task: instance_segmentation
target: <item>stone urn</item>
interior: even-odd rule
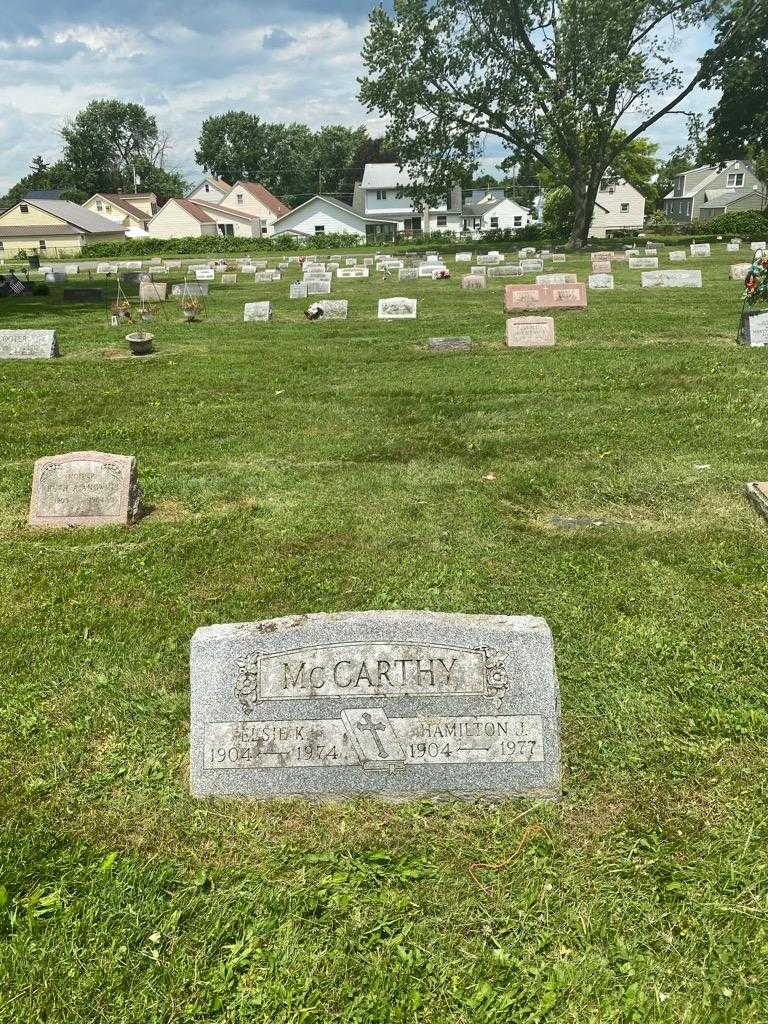
[[[128,335],[126,337],[133,355],[145,355],[154,352],[153,340],[155,335],[147,332],[136,332]]]

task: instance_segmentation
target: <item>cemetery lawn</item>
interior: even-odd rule
[[[211,289],[204,322],[186,326],[170,302],[152,324],[158,353],[145,359],[128,356],[124,329],[109,328],[103,307],[62,305],[59,296],[0,301],[0,327],[56,327],[63,355],[58,361],[0,363],[0,758],[0,1022],[228,1022],[396,1024],[684,1022],[757,1024],[768,1019],[768,801],[766,679],[768,660],[768,528],[742,496],[746,481],[768,479],[766,352],[735,345],[741,286],[726,277],[741,250],[683,264],[704,269],[704,290],[640,290],[640,273],[617,266],[615,292],[590,292],[588,310],[556,313],[556,349],[505,350],[501,279],[464,293],[458,281],[339,281],[331,296],[350,299],[349,321],[310,324],[282,282]],[[194,801],[188,794],[188,642],[197,626],[308,612],[379,608],[541,614],[553,629],[562,700],[565,796],[561,803],[339,805]],[[136,455],[150,514],[131,529],[32,531],[25,525],[34,459],[86,448]],[[417,296],[417,321],[377,322],[378,296]],[[426,352],[427,337],[469,333],[476,349],[448,356]],[[242,323],[244,301],[274,299],[273,324]],[[586,256],[551,269],[589,273]],[[566,517],[590,517],[607,525],[573,527]]]

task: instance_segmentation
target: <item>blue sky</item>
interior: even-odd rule
[[[18,19],[8,19],[0,43],[0,195],[27,172],[30,159],[39,153],[52,162],[59,153],[58,127],[93,98],[112,97],[144,103],[172,138],[169,162],[193,179],[198,173],[193,155],[201,123],[207,116],[231,109],[249,109],[266,120],[299,121],[315,127],[329,123],[360,124],[372,117],[356,102],[356,78],[362,71],[359,53],[371,0],[273,0],[268,4],[246,0],[185,0],[176,4],[155,0],[136,0],[129,4],[106,0],[41,0]],[[684,118],[671,116],[651,134],[666,152],[685,139]],[[680,66],[690,68],[707,39],[702,32],[682,34],[675,52]],[[685,109],[707,109],[712,98],[694,94]],[[489,144],[486,163],[491,173],[500,150]],[[380,133],[381,123],[373,120],[371,133]]]

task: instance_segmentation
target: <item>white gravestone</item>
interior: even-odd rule
[[[403,297],[392,297],[378,300],[378,319],[384,319],[388,320],[397,319],[416,319],[417,315],[417,300]]]
[[[215,277],[215,271],[211,268],[200,268],[195,270],[195,276],[197,281],[212,281]]]
[[[764,347],[768,345],[768,311],[762,311],[758,312],[750,312],[744,315],[740,335],[740,341],[745,344],[752,347]]]
[[[461,285],[463,289],[480,289],[486,287],[486,275],[479,275],[471,274],[462,276]]]
[[[541,274],[536,276],[536,285],[560,285],[577,283],[577,275],[572,273],[549,273],[547,274]]]
[[[751,270],[752,264],[744,262],[736,264],[730,266],[729,271],[729,276],[731,280],[735,280],[743,282],[748,272]]]
[[[322,320],[347,320],[348,304],[347,300],[323,300],[315,304],[322,310]]]
[[[163,282],[144,281],[139,284],[139,298],[141,302],[147,302],[151,303],[160,302],[165,302],[167,294],[167,284]]]
[[[672,250],[668,254],[670,262],[682,262],[687,260],[687,254],[685,250]]]
[[[628,261],[628,265],[629,269],[658,269],[658,257],[631,257]]]
[[[519,264],[502,264],[497,266],[488,266],[486,270],[486,277],[491,278],[517,277],[522,276],[523,271]]]
[[[473,256],[472,252],[461,252],[455,254],[455,262],[467,262],[471,263]]]
[[[0,329],[0,360],[9,359],[50,359],[59,356],[59,352],[56,331],[51,329],[12,329],[6,330]]]
[[[307,297],[307,284],[303,282],[294,282],[290,284],[289,293],[289,299],[303,299]]]
[[[305,280],[305,282],[307,289],[307,296],[311,295],[330,294],[331,290],[331,281],[310,278]]]
[[[595,273],[588,276],[588,286],[590,290],[614,290],[614,276],[610,273]]]
[[[709,243],[700,243],[702,244],[691,243],[689,247],[690,255],[693,257],[708,257],[711,253],[711,247]]]
[[[261,301],[257,302],[247,303],[244,306],[244,322],[269,322],[272,318],[272,305],[270,301]]]
[[[525,259],[521,261],[521,268],[523,273],[538,273],[543,271],[543,259]]]
[[[670,288],[674,287],[683,288],[702,288],[702,277],[701,270],[692,270],[663,270],[641,273],[641,284],[643,288],[655,287]]]
[[[511,347],[543,347],[554,346],[555,340],[554,320],[550,317],[543,317],[527,316],[508,319],[506,323],[506,346]]]
[[[91,451],[82,451],[40,458],[35,462],[29,516],[31,526],[64,527],[77,526],[128,525],[138,518],[141,510],[141,492],[139,487],[137,465],[134,457]]]

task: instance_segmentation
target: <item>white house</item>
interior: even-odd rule
[[[499,190],[488,191],[484,197],[474,202],[464,204],[462,212],[462,230],[470,232],[482,232],[490,230],[518,230],[528,226],[532,219],[530,211],[511,199],[504,196],[502,191],[499,198]]]
[[[594,207],[589,232],[589,237],[604,238],[610,233],[619,233],[629,230],[639,230],[643,227],[645,216],[645,197],[633,186],[622,179],[603,177]]]
[[[391,237],[394,233],[393,221],[382,218],[368,217],[360,214],[347,204],[336,199],[318,194],[277,219],[272,226],[272,235],[292,234],[309,238],[317,236],[333,234],[343,234],[352,235],[361,241],[372,240],[376,241]]]
[[[211,177],[207,177],[201,181],[184,197],[194,201],[198,200],[215,204],[220,202],[231,190],[231,186],[224,180]]]
[[[261,222],[261,232],[264,236],[273,234],[273,227],[277,219],[283,216],[290,211],[290,207],[276,197],[263,186],[257,183],[245,181],[237,181],[221,200],[219,205],[223,208],[241,213],[247,213],[254,217],[258,217]]]
[[[151,237],[165,238],[211,236],[260,237],[263,232],[261,219],[248,212],[231,210],[223,207],[218,203],[210,203],[185,199],[170,199],[149,222],[147,230]]]
[[[359,215],[392,221],[399,233],[449,231],[457,234],[465,232],[476,233],[493,229],[521,229],[530,222],[530,212],[505,196],[503,190],[473,190],[463,193],[461,187],[456,184],[447,190],[441,201],[431,205],[414,203],[408,194],[414,183],[410,175],[393,163],[366,164],[362,181],[354,186],[353,208]]]
[[[157,211],[158,205],[156,193],[125,194],[96,193],[83,204],[84,208],[116,222],[126,228],[145,230],[148,222]]]

